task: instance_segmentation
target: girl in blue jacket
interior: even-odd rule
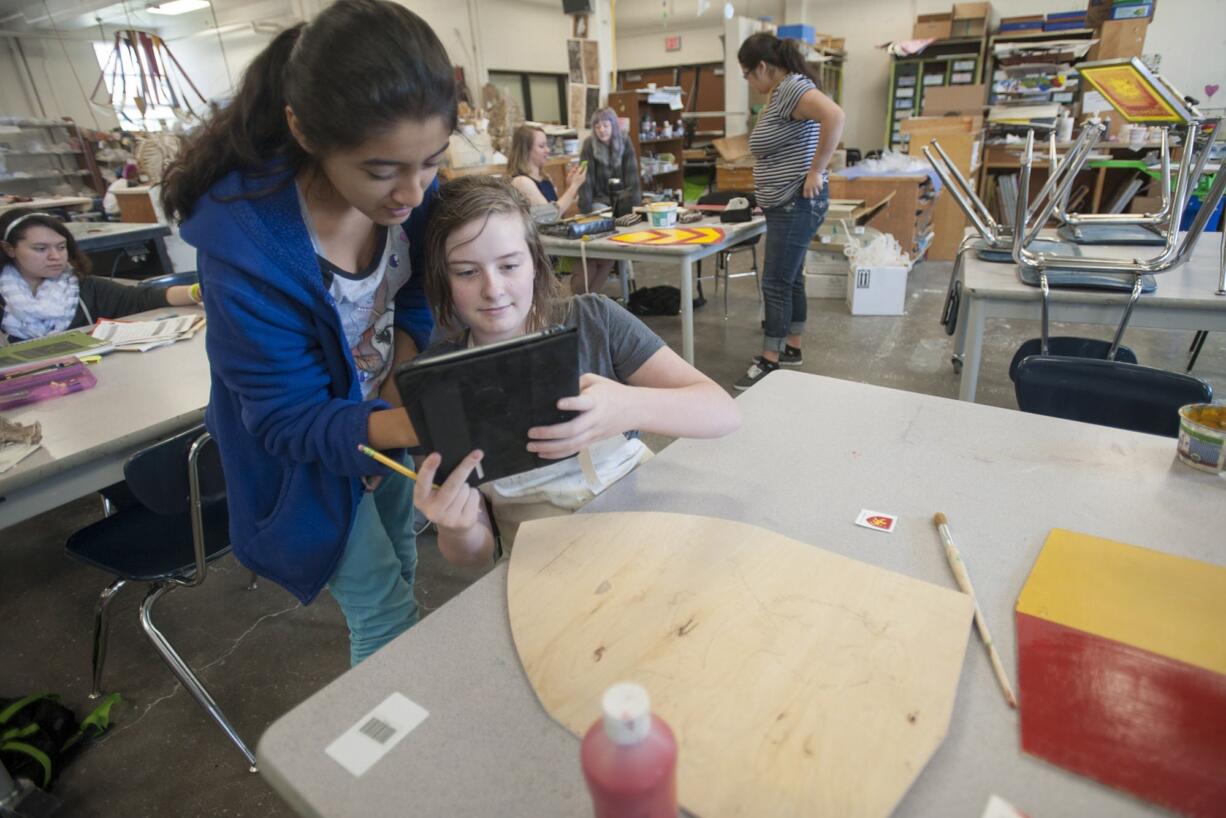
[[[442,158],[457,120],[454,72],[440,40],[423,20],[401,5],[383,0],[339,0],[310,22],[282,32],[248,67],[234,100],[198,129],[165,177],[163,199],[167,214],[182,221],[182,235],[196,250],[209,327],[206,342],[213,381],[206,423],[218,441],[226,474],[232,544],[241,563],[276,581],[308,604],[326,584],[346,615],[354,665],[412,625],[419,616],[412,588],[416,562],[411,481],[394,477],[357,451],[359,443],[394,451],[418,442],[388,374],[425,345],[433,325],[422,291],[422,231]]]

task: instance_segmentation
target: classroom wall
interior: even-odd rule
[[[682,30],[664,30],[618,36],[617,41],[617,71],[637,69],[724,62],[724,50],[720,37],[724,29],[722,19],[718,25]],[[681,50],[672,52],[666,51],[664,46],[666,36],[681,35]]]
[[[112,112],[89,105],[86,101],[100,75],[99,67],[90,41],[66,39],[63,44],[53,39],[26,37],[20,41],[33,82],[48,117],[55,118],[66,116],[74,118],[80,126],[105,130],[117,126],[117,121]],[[29,89],[30,79],[16,53],[13,39],[0,37],[0,114],[14,116],[42,116]]]

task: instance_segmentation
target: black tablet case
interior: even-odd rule
[[[479,475],[475,470],[467,482],[473,485],[526,471],[558,461],[543,459],[526,449],[529,428],[565,422],[577,414],[557,409],[558,399],[579,394],[577,329],[560,326],[504,342],[407,362],[395,371],[395,382],[418,437],[422,452],[439,452],[443,458],[436,481],[441,483],[470,451],[480,448],[484,454]]]

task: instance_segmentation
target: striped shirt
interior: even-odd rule
[[[816,86],[808,77],[797,73],[787,75],[775,88],[766,106],[759,115],[749,141],[750,149],[755,158],[754,175],[757,203],[763,207],[774,207],[782,205],[792,199],[801,187],[810,168],[820,135],[820,123],[807,119],[796,120],[791,118],[802,96]]]

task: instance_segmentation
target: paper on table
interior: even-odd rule
[[[10,443],[0,445],[0,473],[4,473],[15,466],[28,455],[41,448],[41,443]]]
[[[91,334],[94,338],[108,341],[117,349],[138,348],[142,351],[181,339],[191,337],[198,322],[202,320],[199,315],[184,315],[159,320],[130,322],[102,320],[92,329]]]

